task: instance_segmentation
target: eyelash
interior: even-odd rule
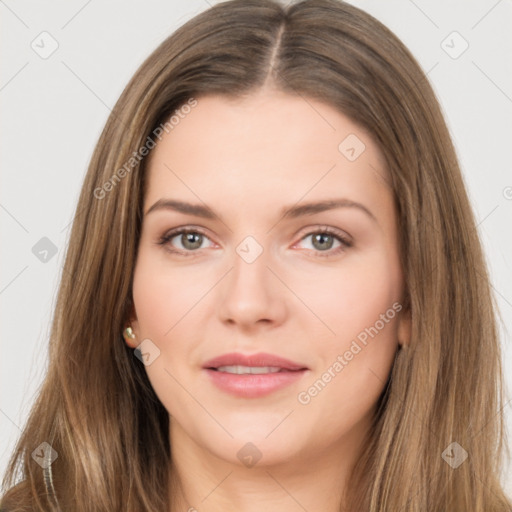
[[[342,235],[338,230],[325,226],[320,226],[317,230],[309,232],[299,240],[301,241],[312,235],[319,234],[327,234],[332,236],[342,244],[338,248],[325,251],[314,251],[315,255],[314,257],[319,257],[323,258],[328,257],[335,256],[346,250],[348,248],[352,247],[352,243],[348,237]],[[209,239],[208,235],[199,228],[177,228],[170,231],[160,238],[157,244],[163,246],[167,244],[175,237],[179,235],[191,233],[196,234],[200,234]],[[188,257],[196,256],[196,253],[200,250],[190,251],[184,251],[177,249],[168,247],[165,249],[172,253]]]

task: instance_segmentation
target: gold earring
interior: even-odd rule
[[[129,326],[124,330],[124,334],[125,338],[135,339],[135,335],[131,326]]]

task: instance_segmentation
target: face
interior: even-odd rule
[[[267,90],[237,101],[218,96],[198,97],[196,106],[152,149],[142,229],[133,284],[134,316],[131,323],[137,339],[127,342],[133,347],[142,344],[148,378],[171,417],[171,444],[185,443],[193,449],[228,462],[248,465],[250,460],[269,465],[291,460],[313,461],[323,454],[346,454],[360,446],[388,377],[398,345],[409,336],[401,305],[404,289],[399,259],[396,214],[383,158],[367,133],[327,104]]]

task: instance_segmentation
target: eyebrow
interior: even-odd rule
[[[330,199],[319,201],[284,207],[281,211],[281,218],[297,218],[303,216],[316,214],[321,212],[339,208],[355,208],[363,212],[374,221],[377,222],[375,215],[363,204],[347,199],[341,198],[339,199]],[[157,201],[147,210],[146,215],[159,210],[170,210],[203,218],[210,219],[218,218],[222,220],[212,209],[205,205],[201,204],[194,204],[172,199],[161,198]]]

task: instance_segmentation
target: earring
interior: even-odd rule
[[[131,339],[135,339],[135,335],[131,326],[128,326],[124,331],[124,337],[127,338]]]

